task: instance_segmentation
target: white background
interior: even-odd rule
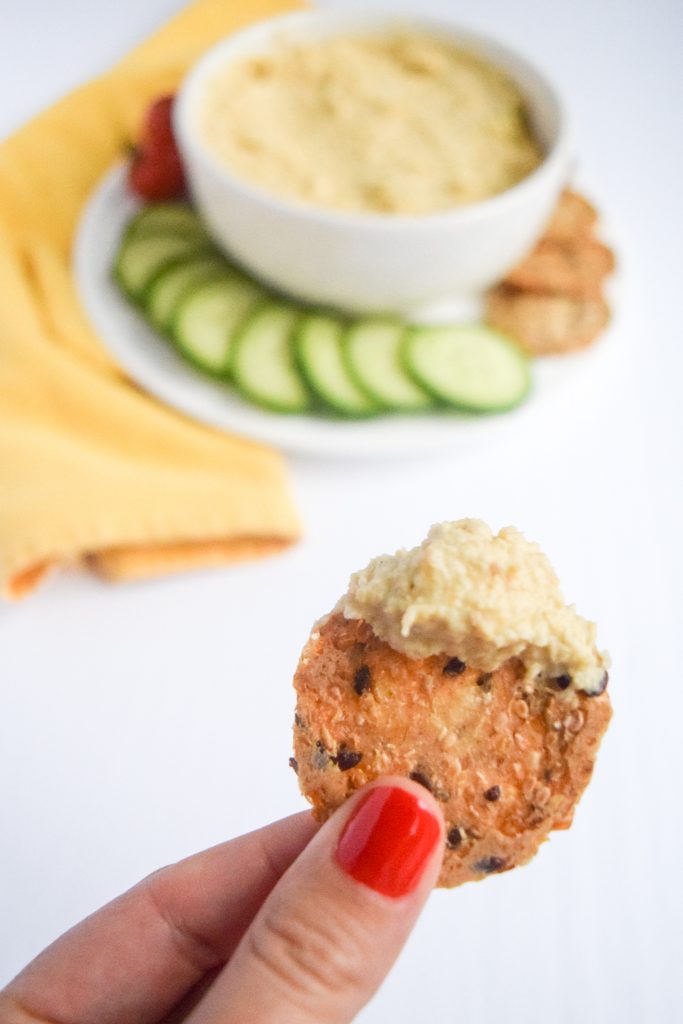
[[[336,601],[350,573],[378,552],[418,542],[431,521],[479,515],[496,527],[514,522],[549,551],[569,598],[599,623],[601,642],[612,651],[614,721],[572,830],[551,839],[530,867],[454,891],[435,893],[396,969],[362,1019],[366,1022],[440,1020],[471,1024],[632,1024],[683,1020],[680,974],[683,831],[681,826],[683,686],[677,650],[682,630],[681,317],[680,133],[682,8],[673,0],[598,0],[455,3],[420,4],[496,34],[549,67],[573,109],[582,178],[593,184],[619,234],[624,272],[623,307],[608,375],[589,403],[544,419],[536,428],[463,456],[363,465],[291,460],[293,482],[306,525],[305,541],[284,557],[234,569],[115,589],[75,571],[60,575],[24,604],[0,609],[0,985],[60,932],[153,868],[303,806],[288,765],[293,699],[289,680],[312,620]],[[4,43],[0,74],[0,135],[9,132],[40,107],[107,65],[181,5],[173,0],[119,0],[111,5],[79,0],[0,0]]]

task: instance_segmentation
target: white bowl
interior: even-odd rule
[[[403,310],[449,296],[471,296],[494,284],[530,249],[540,234],[566,180],[570,157],[566,116],[554,86],[523,57],[499,43],[444,20],[420,16],[311,11],[265,20],[233,35],[216,45],[195,65],[182,85],[175,108],[175,129],[194,199],[216,241],[244,266],[276,288],[307,301],[360,311]],[[539,167],[515,186],[491,198],[443,212],[417,216],[347,213],[281,199],[232,174],[213,154],[202,138],[199,115],[208,82],[218,69],[236,59],[268,50],[275,41],[311,41],[345,33],[370,34],[408,28],[449,40],[479,54],[509,74],[526,99],[533,129],[546,154]]]

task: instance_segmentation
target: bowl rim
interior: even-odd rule
[[[570,168],[570,131],[567,110],[556,86],[542,68],[524,54],[491,34],[478,31],[447,17],[424,15],[414,11],[365,11],[357,10],[313,10],[297,11],[260,20],[224,37],[205,51],[191,67],[179,87],[173,109],[174,129],[183,160],[198,160],[226,187],[272,212],[310,222],[340,228],[359,228],[391,232],[408,229],[422,230],[452,227],[493,216],[515,205],[564,162]],[[478,46],[496,51],[535,81],[545,93],[555,111],[555,137],[538,166],[518,182],[499,193],[461,206],[419,214],[393,213],[389,214],[342,210],[280,196],[235,174],[205,144],[192,113],[193,106],[202,87],[225,53],[235,49],[234,60],[246,55],[240,45],[253,39],[255,52],[262,40],[266,49],[274,33],[308,24],[330,26],[330,35],[356,30],[379,31],[408,25],[433,36],[443,31],[477,51]],[[484,58],[514,78],[514,73],[496,63],[496,58],[484,52]]]

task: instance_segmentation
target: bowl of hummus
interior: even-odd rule
[[[305,301],[357,311],[402,311],[447,297],[472,297],[495,283],[534,245],[567,178],[569,155],[566,120],[557,92],[543,74],[510,48],[446,21],[419,16],[311,11],[262,21],[220,42],[194,66],[180,90],[175,112],[176,130],[194,200],[215,238],[236,260],[277,289]]]

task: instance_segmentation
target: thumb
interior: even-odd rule
[[[231,959],[189,1019],[194,1024],[283,1024],[344,1024],[352,1019],[377,989],[402,948],[437,877],[444,851],[443,820],[437,804],[427,790],[401,777],[381,780],[355,794],[328,820],[271,892]]]

